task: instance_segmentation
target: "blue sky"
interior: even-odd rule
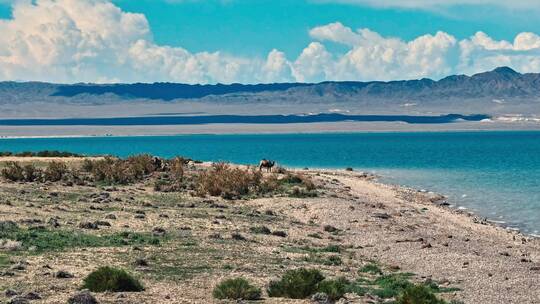
[[[36,80],[62,82],[90,81],[95,82],[173,81],[193,83],[301,81],[348,80],[385,80],[427,77],[438,79],[453,73],[473,74],[505,64],[523,72],[540,72],[540,21],[540,5],[534,0],[278,0],[49,0],[24,1],[0,0],[0,30],[4,35],[0,39],[0,80]]]
[[[405,8],[377,8],[366,5],[296,0],[266,0],[192,1],[140,0],[115,0],[116,4],[128,11],[143,13],[148,19],[156,40],[160,44],[181,46],[195,52],[208,50],[213,51],[223,50],[234,54],[261,55],[275,48],[280,49],[290,56],[298,54],[310,41],[308,30],[316,26],[338,21],[352,28],[368,28],[385,36],[395,36],[408,40],[423,34],[444,31],[460,39],[468,37],[479,31],[483,31],[495,39],[503,39],[512,40],[519,32],[540,30],[540,19],[537,12],[490,5],[460,5],[446,8],[442,11]]]

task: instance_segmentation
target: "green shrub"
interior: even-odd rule
[[[399,274],[394,274],[384,275],[376,279],[375,279],[374,283],[381,288],[376,290],[373,292],[378,296],[382,298],[391,298],[396,296],[404,290],[414,285],[410,282],[407,274],[397,273]]]
[[[437,298],[430,288],[421,284],[413,285],[409,286],[402,291],[397,298],[396,304],[445,304],[445,301]]]
[[[340,253],[342,250],[340,246],[338,245],[329,245],[319,250],[322,252],[329,252]]]
[[[342,264],[342,258],[336,255],[330,255],[326,260],[325,259],[323,263],[324,265],[333,266],[338,266]]]
[[[110,267],[101,267],[88,275],[83,282],[83,288],[95,292],[104,292],[108,291],[115,292],[137,292],[145,290],[143,286],[137,279],[133,277],[124,270]]]
[[[290,270],[285,273],[279,281],[272,281],[269,286],[268,291],[268,295],[271,297],[285,297],[295,299],[303,299],[308,297],[317,292],[318,284],[325,279],[320,270],[300,268],[295,270]]]
[[[382,272],[380,268],[377,264],[373,263],[371,263],[362,267],[362,268],[358,271],[363,273],[378,274],[382,274]]]
[[[333,280],[325,280],[319,283],[316,291],[324,293],[328,296],[329,300],[334,301],[338,300],[344,296],[348,291],[348,287],[350,283],[344,278],[340,278]]]
[[[261,293],[260,289],[250,284],[246,279],[240,278],[233,279],[228,279],[223,281],[218,285],[217,285],[213,291],[214,298],[221,299],[244,300],[256,300],[260,299]]]

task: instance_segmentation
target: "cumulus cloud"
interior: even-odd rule
[[[379,7],[415,8],[422,9],[427,9],[449,7],[459,5],[493,5],[507,8],[524,9],[538,9],[538,0],[516,0],[512,1],[504,0],[314,0],[318,2],[331,2],[346,3],[364,5]]]
[[[427,77],[439,78],[456,73],[475,73],[507,65],[524,72],[540,72],[540,36],[534,33],[526,32],[518,34],[513,41],[495,40],[485,33],[481,32],[460,41],[450,34],[443,32],[422,35],[409,41],[393,37],[385,37],[369,29],[353,29],[338,22],[316,27],[308,31],[312,41],[294,58],[289,58],[282,52],[276,49],[261,57],[247,58],[219,52],[202,52],[194,53],[181,47],[172,47],[155,43],[147,20],[144,15],[125,12],[108,0],[29,0],[14,3],[12,18],[0,21],[0,80],[36,80],[58,82],[142,82],[169,81],[191,83],[229,83],[286,82],[290,81],[311,82],[330,80],[386,80]],[[338,53],[327,46],[333,43],[341,44],[346,50]]]

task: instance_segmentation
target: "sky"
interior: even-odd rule
[[[520,72],[540,72],[540,0],[244,0],[0,0],[0,80],[59,82],[63,83],[90,82],[108,83],[113,82],[247,83],[393,80],[425,78],[439,79],[452,74],[472,74],[493,69],[499,66],[509,66]]]

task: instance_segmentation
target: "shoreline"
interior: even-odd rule
[[[431,202],[433,206],[461,214],[465,217],[470,218],[475,218],[484,223],[489,223],[489,225],[508,231],[517,232],[522,235],[535,238],[540,240],[540,234],[528,233],[517,227],[511,227],[511,223],[504,221],[498,221],[471,209],[465,205],[458,205],[447,202],[448,197],[444,192],[436,191],[432,191],[428,189],[419,189],[422,187],[415,187],[387,181],[381,181],[385,176],[372,172],[366,171],[361,168],[354,168],[354,173],[362,175],[369,179],[374,183],[383,186],[395,188],[398,190],[416,192],[421,195],[434,197],[439,199]],[[9,162],[29,162],[37,160],[45,162],[58,161],[76,162],[85,159],[99,159],[103,157],[102,155],[88,156],[76,157],[48,157],[26,156],[0,156],[0,163]],[[286,166],[287,168],[296,172],[312,172],[332,174],[339,172],[348,172],[338,167],[313,167],[307,168]],[[232,165],[249,166],[249,164],[234,164]],[[213,163],[210,161],[203,161],[207,165]],[[188,135],[179,135],[182,136],[190,136]]]
[[[465,217],[484,223],[496,228],[509,232],[515,232],[521,235],[534,238],[540,240],[540,235],[525,232],[521,229],[516,227],[510,227],[511,223],[503,221],[499,221],[492,219],[466,207],[467,206],[458,205],[447,202],[448,197],[443,193],[435,192],[428,190],[420,189],[413,187],[390,183],[380,182],[377,180],[376,182],[382,185],[393,187],[406,191],[411,191],[426,195],[441,196],[440,200],[432,201],[432,205],[445,210],[448,210],[457,214],[461,214]]]
[[[183,191],[167,193],[157,191],[147,179],[128,185],[106,187],[67,185],[60,183],[0,183],[3,193],[10,196],[8,204],[0,204],[0,220],[10,220],[27,226],[30,218],[42,224],[52,217],[57,218],[63,229],[78,229],[81,220],[101,220],[112,212],[115,216],[109,226],[98,229],[99,233],[130,231],[152,231],[161,226],[174,237],[178,231],[183,231],[178,241],[185,243],[185,231],[197,245],[190,245],[182,254],[201,254],[186,258],[167,243],[155,248],[148,246],[144,247],[145,256],[149,257],[170,252],[179,264],[186,259],[193,263],[205,263],[207,271],[179,281],[159,281],[141,271],[138,275],[145,278],[148,288],[144,294],[126,295],[128,299],[142,303],[177,303],[181,302],[206,303],[211,301],[209,292],[222,277],[230,276],[230,271],[213,258],[208,259],[207,254],[218,251],[229,265],[239,257],[235,275],[242,274],[264,286],[285,269],[301,267],[317,267],[333,277],[355,278],[365,263],[375,263],[386,272],[413,273],[415,282],[436,282],[445,288],[458,288],[440,295],[446,299],[478,304],[507,303],[533,303],[540,295],[536,287],[540,266],[540,240],[475,218],[468,212],[436,204],[445,197],[437,193],[380,182],[376,175],[367,172],[330,169],[291,169],[291,173],[307,177],[316,185],[317,196],[296,197],[282,194],[229,200],[214,196],[194,197]],[[126,265],[125,254],[132,252],[136,258],[141,255],[128,249],[89,248],[84,250],[74,249],[50,256],[26,255],[31,276],[16,276],[8,278],[10,284],[25,284],[37,289],[51,303],[63,303],[79,284],[67,283],[61,287],[62,292],[50,293],[50,284],[60,284],[56,281],[41,280],[42,266],[45,262],[52,267],[71,270],[77,282],[101,263],[91,259],[96,255],[116,265]],[[332,255],[341,255],[339,265],[321,264],[302,248],[326,248],[331,245],[338,246],[344,251]],[[250,228],[262,224],[287,233],[282,237],[252,234]],[[208,169],[211,163],[189,164],[191,172]],[[69,158],[27,158],[37,162],[57,160],[69,162]],[[189,290],[166,299],[167,290]],[[245,241],[231,240],[226,236],[241,233]],[[114,294],[99,295],[108,304]],[[285,303],[268,297],[264,303]],[[151,259],[150,268],[163,266]],[[350,303],[366,303],[352,296]],[[265,276],[253,276],[262,269],[266,272]],[[135,220],[144,211],[145,218]],[[263,177],[270,178],[271,173],[263,173]],[[73,195],[82,197],[73,201]],[[247,166],[231,165],[242,169]],[[223,236],[216,239],[216,232]],[[325,227],[333,227],[330,233]]]
[[[409,242],[414,243],[417,236],[423,245],[419,247],[411,248],[410,254],[424,256],[425,252],[437,247],[438,253],[434,256],[428,254],[432,260],[432,264],[424,274],[429,276],[440,277],[442,272],[450,276],[456,276],[458,272],[464,275],[460,280],[467,281],[466,276],[470,274],[466,269],[470,267],[468,262],[464,261],[463,270],[461,265],[441,271],[445,267],[436,262],[449,259],[454,263],[461,260],[460,256],[477,259],[480,265],[499,264],[495,268],[499,267],[506,268],[507,273],[501,269],[494,271],[486,271],[483,266],[476,270],[486,276],[479,277],[463,285],[476,286],[481,280],[481,284],[493,284],[491,277],[496,273],[501,274],[506,273],[507,277],[503,277],[503,282],[509,277],[517,274],[516,270],[498,257],[519,255],[530,257],[516,261],[515,267],[522,266],[527,261],[532,261],[533,265],[540,264],[540,238],[511,229],[506,228],[498,223],[483,220],[480,216],[470,211],[437,204],[438,201],[444,200],[444,196],[433,192],[424,192],[414,188],[380,182],[376,177],[369,177],[362,181],[354,181],[356,172],[347,172],[340,170],[330,170],[323,173],[336,178],[354,191],[375,197],[374,201],[379,201],[386,206],[380,208],[384,213],[390,215],[389,219],[382,222],[394,219],[402,225],[414,227],[420,226],[423,230],[417,231],[411,231],[393,228],[394,224],[371,227],[373,233],[385,236],[376,238],[381,240],[378,250],[374,250],[374,257],[380,258],[384,255],[389,263],[404,263],[410,266],[404,270],[418,273],[420,269],[425,269],[424,261],[393,250],[393,245],[389,245],[389,241],[382,241],[383,237],[395,239],[394,243]],[[490,301],[485,299],[481,300],[480,291],[472,292],[465,287],[463,292],[470,292],[467,303],[497,303],[503,297],[499,294]],[[462,246],[455,249],[449,248],[446,235],[452,236],[457,234],[464,242]],[[417,210],[418,214],[403,221],[399,218],[405,215],[411,207]],[[518,243],[531,245],[530,249],[519,249],[513,254],[503,250],[513,250],[519,248]],[[339,218],[347,218],[347,210],[342,210],[335,215]],[[362,235],[368,236],[370,232],[366,225],[362,225]],[[506,300],[505,303],[535,303],[527,301]],[[533,270],[527,275],[523,274],[526,281],[534,277]],[[531,291],[539,297],[538,291]],[[389,230],[383,233],[380,229]],[[400,255],[397,260],[394,255]],[[456,234],[449,234],[451,230]],[[534,265],[531,269],[538,269]],[[479,296],[477,301],[472,300]],[[368,188],[368,190],[358,188]]]
[[[460,122],[444,124],[418,124],[371,122],[333,122],[329,123],[305,123],[283,124],[218,124],[196,125],[172,125],[150,126],[67,126],[63,127],[41,126],[7,126],[0,128],[0,139],[33,138],[121,137],[136,136],[170,136],[193,135],[228,135],[303,134],[332,133],[372,133],[433,132],[457,132],[510,131],[540,131],[540,124],[519,122],[508,123],[494,122]]]
[[[301,172],[306,171],[311,172],[331,174],[352,172],[361,176],[363,176],[372,183],[380,186],[393,188],[397,191],[401,191],[414,192],[425,197],[430,201],[432,205],[438,208],[449,211],[453,213],[462,215],[463,217],[475,220],[489,225],[495,228],[503,230],[510,233],[513,232],[524,236],[531,237],[540,240],[540,235],[524,232],[522,229],[508,226],[510,223],[495,220],[474,211],[465,206],[458,205],[448,202],[448,196],[443,193],[417,187],[403,185],[389,182],[381,181],[385,176],[355,168],[354,171],[347,171],[337,168],[310,168],[307,170],[300,168],[291,167],[294,171]]]

